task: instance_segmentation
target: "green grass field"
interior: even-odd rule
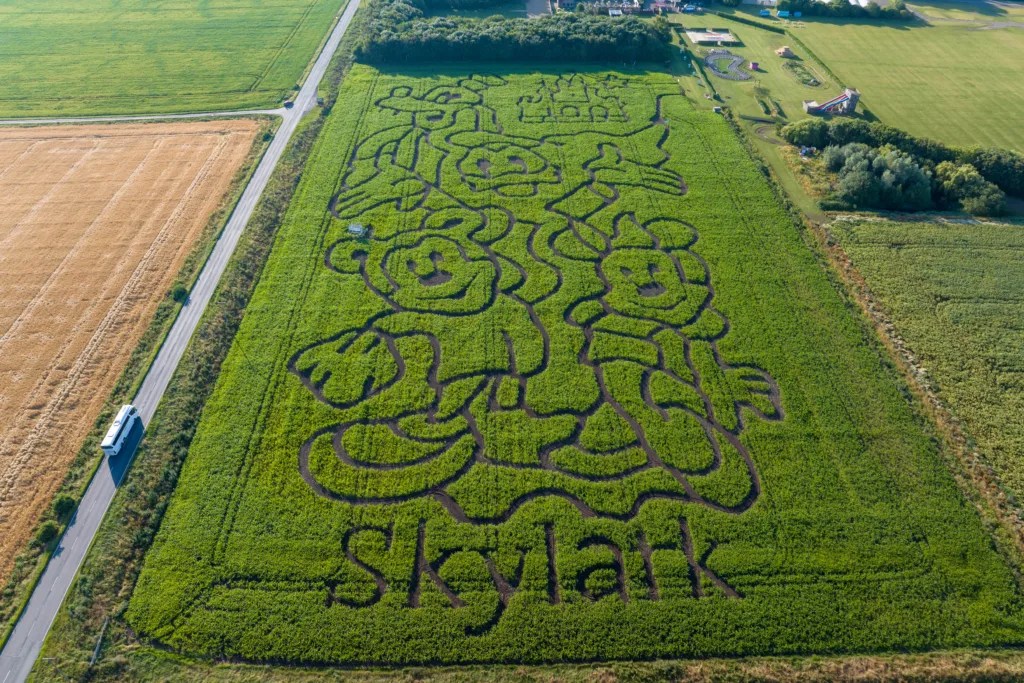
[[[300,78],[345,0],[205,0],[201,3],[190,0],[81,0],[71,3],[54,0],[0,0],[0,118],[66,116],[241,109],[279,105]]]
[[[396,663],[536,662],[689,656],[912,650],[1024,642],[1013,577],[944,466],[878,347],[832,285],[731,129],[718,115],[695,110],[668,75],[639,72],[469,74],[379,71],[354,67],[317,143],[201,424],[126,615],[136,634],[190,654],[311,663]]]
[[[806,19],[804,27],[791,29],[849,86],[859,89],[868,108],[886,123],[921,136],[930,137],[952,145],[977,145],[1009,148],[1024,152],[1024,126],[1019,124],[1024,106],[1024,90],[1020,86],[1020,65],[1024,60],[1024,27],[982,28],[998,21],[1023,22],[1021,15],[991,4],[968,6],[942,3],[928,4],[919,9],[926,14],[957,14],[957,9],[978,17],[977,10],[988,9],[995,13],[986,17],[987,23],[965,22],[933,19],[905,24],[844,20]]]
[[[1020,265],[1024,256],[1024,226],[996,224],[977,225],[835,221],[830,228],[892,320],[909,348],[940,390],[941,398],[963,422],[965,429],[1019,500],[1024,500],[1024,346],[1024,274]]]

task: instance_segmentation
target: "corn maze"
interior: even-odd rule
[[[127,618],[140,636],[188,653],[269,661],[384,664],[579,660],[977,645],[1021,640],[1012,580],[901,395],[731,131],[717,116],[694,111],[671,78],[643,73],[392,74],[357,66],[327,124],[190,451],[181,480],[132,599]]]

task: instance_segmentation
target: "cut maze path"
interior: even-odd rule
[[[810,652],[843,641],[856,648],[887,632],[895,643],[932,642],[934,618],[953,619],[951,643],[983,635],[965,624],[982,586],[961,571],[984,572],[987,606],[1014,600],[1007,573],[876,353],[729,128],[715,114],[693,110],[674,80],[655,73],[460,73],[383,72],[357,65],[322,133],[193,441],[173,499],[144,567],[125,619],[135,635],[161,646],[254,661],[384,665],[596,659],[783,652],[798,630]],[[850,625],[848,614],[878,616]]]

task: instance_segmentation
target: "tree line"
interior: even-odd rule
[[[838,175],[838,183],[832,198],[822,203],[824,209],[870,208],[913,211],[935,208],[946,210],[962,209],[976,215],[999,215],[1005,211],[1005,194],[1024,198],[1024,156],[1011,150],[975,147],[957,148],[930,139],[918,137],[887,124],[853,119],[837,119],[827,122],[821,119],[806,119],[783,127],[781,134],[791,144],[825,149],[823,159],[828,170]]]
[[[895,21],[906,21],[914,18],[913,13],[907,9],[903,0],[893,0],[883,7],[878,3],[873,1],[864,6],[853,4],[847,0],[831,0],[824,2],[817,0],[779,0],[778,10],[794,12],[801,12],[803,16],[816,16],[840,18],[853,18]]]
[[[354,53],[357,60],[373,64],[392,63],[417,63],[427,61],[613,61],[617,62],[660,61],[668,57],[668,30],[633,17],[611,17],[577,13],[552,15],[531,19],[496,16],[480,19],[425,16],[428,6],[470,7],[494,4],[488,0],[370,0],[370,18],[363,40]]]

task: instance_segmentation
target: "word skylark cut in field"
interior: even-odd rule
[[[137,585],[127,617],[137,634],[185,652],[277,661],[384,664],[578,660],[958,646],[1021,641],[1012,580],[881,362],[722,117],[693,110],[672,78],[643,72],[399,74],[355,67],[325,127],[191,447],[177,490]]]

